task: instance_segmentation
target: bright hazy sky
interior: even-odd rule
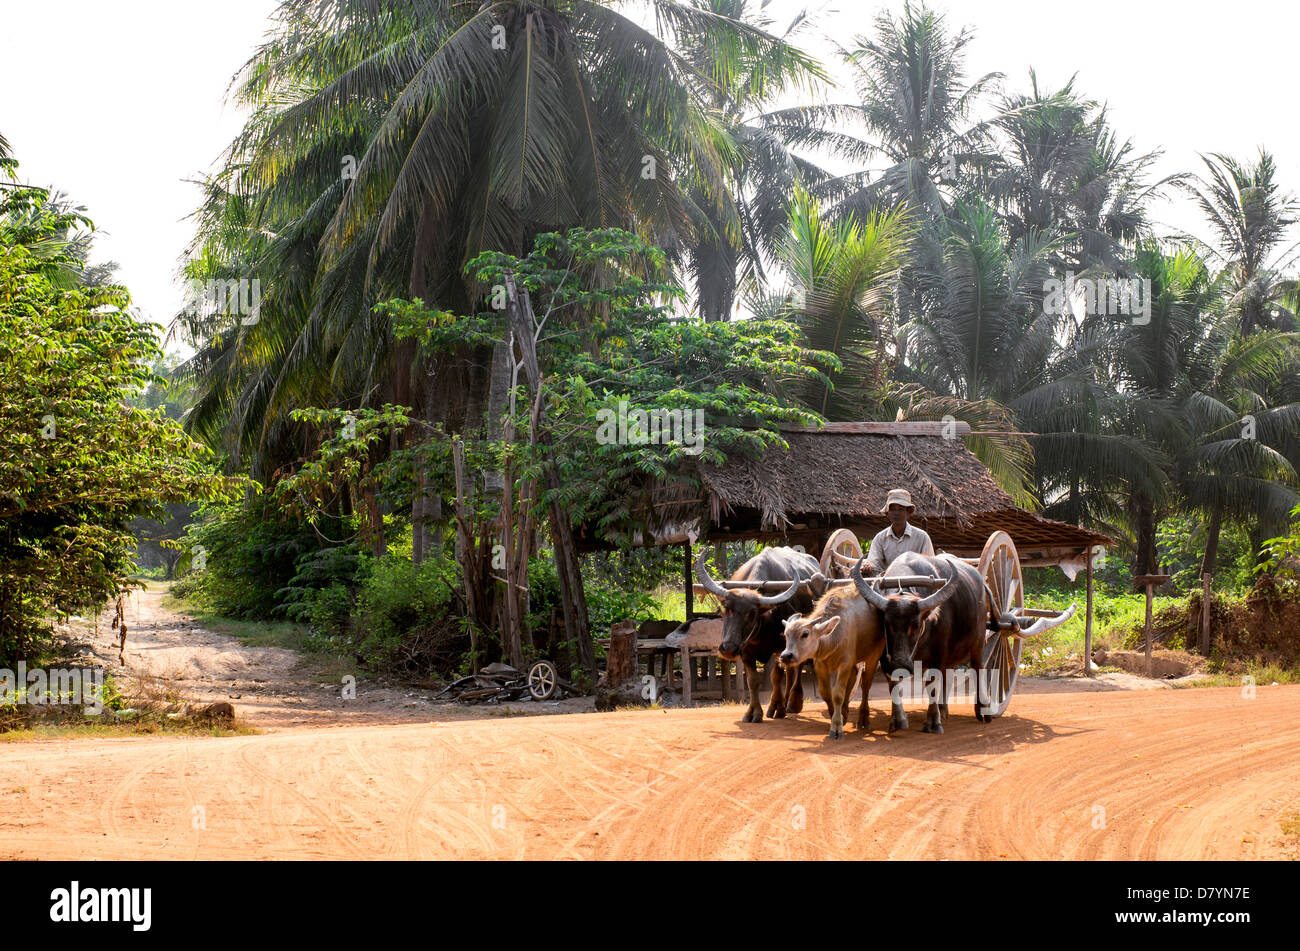
[[[225,0],[215,5],[186,0],[0,0],[0,131],[10,140],[24,182],[55,186],[86,207],[100,230],[92,261],[116,260],[138,308],[162,324],[182,306],[183,292],[173,275],[193,229],[188,219],[201,194],[189,181],[208,171],[240,126],[242,116],[224,101],[230,79],[264,36],[276,0]],[[1300,192],[1300,127],[1291,112],[1300,6],[1275,0],[1151,2],[1147,0],[1094,0],[1084,6],[1027,0],[936,0],[952,26],[972,26],[976,37],[968,49],[969,78],[1001,70],[1008,90],[1026,89],[1031,65],[1045,88],[1056,88],[1077,72],[1077,89],[1110,107],[1111,122],[1143,152],[1163,148],[1158,174],[1200,170],[1197,152],[1225,152],[1246,160],[1263,143],[1275,154],[1283,186]],[[801,7],[825,8],[821,29],[840,42],[869,29],[878,12],[902,5],[838,0],[823,4],[775,0],[768,9],[780,20]],[[1156,216],[1169,226],[1204,235],[1204,228],[1185,199],[1156,209]],[[809,39],[807,49],[825,57],[830,44]]]

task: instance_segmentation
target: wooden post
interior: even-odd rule
[[[693,571],[691,542],[688,540],[683,545],[684,561],[685,607],[686,620],[690,621],[694,617],[693,604]]]
[[[1153,591],[1156,586],[1164,585],[1171,580],[1169,575],[1162,574],[1138,575],[1133,579],[1136,586],[1145,588],[1146,598],[1145,648],[1147,666],[1147,675],[1151,676],[1152,668]]]
[[[692,705],[693,669],[693,665],[690,656],[690,646],[682,645],[681,650],[681,657],[683,684],[682,689],[682,705],[688,707]]]
[[[643,682],[639,672],[637,658],[637,626],[628,620],[612,625],[605,672],[596,685],[596,700],[595,705],[598,710],[610,710],[625,705],[644,704],[645,699],[642,693]]]
[[[636,645],[637,633],[635,624],[625,621],[614,625],[611,630],[611,639],[606,662],[606,682],[610,687],[638,678],[638,667],[636,653]]]
[[[1085,676],[1092,677],[1093,673],[1091,656],[1092,648],[1093,600],[1093,554],[1089,547],[1086,571],[1086,607],[1085,630]]]
[[[1147,671],[1147,676],[1151,677],[1152,665],[1152,611],[1153,585],[1148,582],[1145,587],[1146,595],[1145,638],[1145,651]]]
[[[1199,639],[1199,649],[1202,656],[1209,658],[1211,641],[1211,574],[1207,572],[1202,574],[1203,588],[1203,604],[1201,629]]]

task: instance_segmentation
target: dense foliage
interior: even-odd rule
[[[84,282],[84,240],[72,233],[90,222],[38,189],[0,190],[0,448],[0,661],[37,654],[44,645],[47,616],[98,607],[128,585],[136,545],[128,523],[137,516],[159,514],[161,503],[217,498],[229,487],[207,464],[208,452],[190,440],[177,423],[156,412],[128,405],[127,398],[157,379],[150,368],[161,355],[153,329],[141,324],[128,312],[129,296],[124,288]]]

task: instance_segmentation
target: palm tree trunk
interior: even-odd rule
[[[1156,574],[1158,570],[1158,558],[1155,541],[1156,525],[1153,500],[1140,493],[1135,500],[1136,558],[1134,575]]]

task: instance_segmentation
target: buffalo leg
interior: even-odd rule
[[[849,716],[852,692],[857,680],[857,666],[853,665],[847,672],[841,669],[830,672],[830,701],[832,708],[830,737],[839,739],[844,737],[844,726]]]
[[[865,731],[869,729],[869,694],[877,660],[873,658],[862,666],[858,681],[861,688],[862,696],[856,723],[859,728]]]
[[[944,671],[936,668],[935,670],[939,675],[935,683],[935,690],[929,698],[926,721],[922,732],[933,733],[943,733],[941,711],[946,710],[946,691]]]
[[[818,691],[827,704],[827,712],[828,718],[833,719],[834,715],[834,708],[831,696],[831,692],[829,675],[829,671],[816,663],[814,669],[818,685]]]
[[[760,696],[760,678],[756,663],[752,657],[744,656],[743,660],[749,695],[749,705],[743,717],[741,722],[760,722],[763,718],[763,713]]]
[[[903,708],[901,697],[904,689],[902,678],[895,680],[885,671],[887,681],[890,685],[891,707],[891,723],[889,728],[890,732],[908,728],[909,724],[908,718]]]
[[[831,710],[831,739],[844,739],[844,675],[836,669],[831,675]]]
[[[990,699],[984,692],[985,676],[981,667],[982,659],[982,645],[978,645],[972,652],[970,667],[974,675],[974,705],[977,722],[983,723],[992,722],[993,718],[982,713],[982,709],[986,700]]]
[[[786,711],[785,680],[786,672],[774,654],[766,660],[766,666],[769,670],[772,689],[772,694],[767,713],[768,717],[773,719],[784,718]]]
[[[802,680],[803,669],[801,665],[786,671],[787,682],[786,711],[791,714],[799,714],[802,710],[804,698]]]

